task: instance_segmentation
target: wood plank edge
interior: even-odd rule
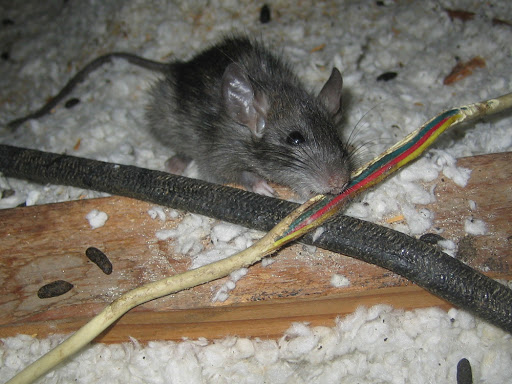
[[[410,310],[436,306],[446,310],[452,307],[451,304],[414,285],[403,287],[384,288],[365,292],[354,296],[340,295],[336,297],[332,296],[314,299],[301,299],[254,303],[231,306],[220,306],[209,308],[154,313],[140,312],[128,313],[95,340],[102,343],[117,343],[129,341],[130,336],[143,343],[155,340],[168,340],[175,341],[202,338],[213,339],[234,336],[268,339],[281,337],[283,332],[295,322],[304,322],[314,326],[334,326],[334,320],[352,313],[360,306],[373,306],[379,304],[385,304],[404,310]],[[8,325],[0,327],[0,338],[24,334],[40,338],[53,334],[67,334],[76,331],[90,319],[77,317],[60,321],[28,323],[16,325]]]

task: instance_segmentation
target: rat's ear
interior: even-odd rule
[[[231,63],[226,69],[223,75],[222,82],[222,96],[226,111],[233,120],[248,127],[253,135],[258,138],[262,137],[265,129],[267,110],[268,112],[268,103],[267,99],[263,93],[255,91],[248,77],[241,67],[235,63]]]
[[[342,94],[343,80],[341,74],[337,68],[333,68],[332,72],[329,78],[323,87],[318,96],[319,100],[324,104],[328,111],[334,118],[336,122],[340,121],[342,114]]]

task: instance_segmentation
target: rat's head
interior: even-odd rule
[[[348,183],[351,171],[350,160],[346,146],[339,137],[337,127],[341,118],[341,102],[342,80],[340,72],[334,68],[328,80],[317,97],[313,97],[298,84],[293,82],[285,82],[267,87],[261,87],[251,82],[249,78],[238,65],[232,64],[226,70],[224,77],[223,96],[227,112],[233,120],[250,130],[250,138],[246,143],[246,149],[252,156],[249,170],[269,180],[288,186],[303,197],[319,194],[337,194],[342,192]]]

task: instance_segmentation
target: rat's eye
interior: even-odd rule
[[[305,142],[305,138],[304,137],[301,133],[297,131],[293,131],[287,136],[286,141],[289,145],[297,146]]]

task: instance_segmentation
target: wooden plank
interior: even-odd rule
[[[175,228],[186,213],[181,213],[178,219],[163,222],[148,215],[151,204],[120,197],[105,198],[11,209],[0,211],[0,337],[22,333],[42,335],[74,331],[123,292],[140,285],[187,269],[190,263],[188,255],[174,254],[172,241],[159,241],[155,235],[158,230]],[[126,341],[130,335],[142,341],[204,337],[213,338],[232,334],[257,337],[277,337],[294,321],[307,321],[315,325],[332,325],[336,316],[353,312],[357,306],[385,303],[406,309],[438,305],[449,309],[449,304],[388,271],[350,258],[320,249],[316,250],[297,244],[280,251],[275,263],[265,267],[254,265],[224,303],[212,303],[212,294],[226,281],[223,279],[142,305],[126,315],[98,340],[105,342]],[[443,237],[458,240],[462,255],[470,265],[494,277],[512,279],[510,268],[512,257],[510,244],[512,201],[510,182],[512,171],[512,154],[506,153],[460,159],[458,164],[473,170],[469,185],[462,189],[441,176],[435,183],[437,202],[428,206],[436,215],[435,226],[444,230]],[[36,292],[41,286],[58,278],[74,283],[74,288],[64,296],[48,299],[39,299]],[[113,274],[107,276],[84,256],[88,246],[95,246],[106,253],[114,266]],[[466,236],[464,230],[464,219],[470,216],[485,221],[490,232],[485,236]],[[104,227],[92,230],[85,217],[93,208],[105,212],[110,216]],[[345,288],[334,288],[329,284],[333,273],[343,274],[350,279],[351,285]],[[476,202],[476,209],[470,211],[469,200]]]
[[[110,329],[95,341],[111,343],[127,341],[128,336],[134,337],[140,341],[157,340],[180,340],[185,337],[195,339],[200,337],[217,338],[233,335],[244,337],[279,338],[292,322],[306,322],[312,325],[325,325],[332,326],[336,317],[352,313],[360,305],[371,306],[378,304],[387,304],[406,309],[422,307],[438,306],[446,309],[450,308],[450,304],[428,293],[415,285],[368,290],[356,295],[349,293],[334,295],[323,298],[301,299],[285,299],[247,303],[225,306],[216,306],[193,309],[146,312],[133,311],[126,315]],[[5,325],[0,328],[1,337],[20,333],[41,336],[53,333],[66,333],[74,331],[86,323],[88,319],[81,317],[71,317],[66,319],[43,323],[39,322]]]

